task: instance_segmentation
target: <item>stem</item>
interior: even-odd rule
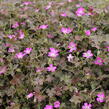
[[[40,107],[40,104],[38,104],[38,109],[42,109]]]
[[[92,95],[97,89],[101,88],[100,84],[98,87],[91,91],[90,96],[92,96]]]

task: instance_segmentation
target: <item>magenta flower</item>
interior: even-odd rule
[[[80,7],[81,5],[80,4],[76,4],[76,7]]]
[[[53,38],[55,37],[51,34],[48,34],[47,37],[49,38]]]
[[[52,6],[52,2],[49,2],[47,6],[44,8],[47,10],[51,8]]]
[[[19,27],[19,23],[18,22],[14,22],[16,23],[12,25],[12,28],[16,28]]]
[[[94,64],[101,65],[103,65],[104,60],[101,58],[99,57],[98,56],[94,62]]]
[[[71,33],[71,32],[74,30],[70,28],[66,28],[62,27],[61,30],[62,33],[67,34]]]
[[[85,34],[88,36],[92,35],[91,34],[91,31],[89,30],[85,30]]]
[[[7,71],[7,67],[5,66],[1,66],[0,69],[0,75],[3,74]]]
[[[104,102],[105,95],[102,91],[102,93],[98,93],[97,95],[97,99],[96,100],[101,103]]]
[[[15,52],[14,47],[12,47],[8,49],[8,52],[12,53]]]
[[[14,37],[12,35],[8,35],[8,38],[11,39]]]
[[[23,31],[21,30],[17,31],[19,32],[19,39],[23,39],[24,37],[25,36]]]
[[[6,47],[10,47],[12,45],[8,43],[7,43],[3,45]]]
[[[41,25],[40,24],[39,29],[47,29],[48,27],[48,25]]]
[[[58,101],[54,102],[54,106],[55,108],[59,108],[60,107],[60,103],[61,102]]]
[[[74,57],[73,58],[72,54],[69,54],[67,57],[68,61],[71,62],[71,61]]]
[[[68,2],[72,2],[74,0],[67,0]]]
[[[81,7],[77,9],[76,14],[77,16],[81,16],[85,15],[85,9],[82,7]]]
[[[68,46],[69,50],[70,48],[69,52],[76,51],[77,49],[76,45],[77,46],[74,42],[73,42],[70,42]]]
[[[64,11],[64,13],[61,13],[60,16],[65,17],[67,17],[67,15]]]
[[[83,57],[90,58],[94,55],[92,54],[91,50],[86,51],[88,52],[83,53]]]
[[[109,51],[109,46],[105,47],[107,48],[107,51]]]
[[[23,5],[27,5],[26,6],[31,4],[33,3],[29,1],[25,1],[24,3],[23,1]]]
[[[32,50],[32,48],[26,48],[24,51],[25,54],[30,54],[30,53]]]
[[[92,29],[91,27],[91,31],[95,32],[97,29],[97,27],[93,27]]]
[[[35,69],[36,72],[40,72],[44,70],[44,68],[39,68],[41,67]]]
[[[34,95],[32,92],[30,93],[25,97],[28,99],[33,97]]]
[[[47,105],[43,108],[46,109],[53,109],[53,106],[51,105]]]
[[[60,54],[58,53],[59,51],[54,48],[50,48],[50,53],[49,51],[48,56],[54,58],[58,56]]]
[[[50,4],[46,6],[45,9],[47,10],[51,8],[51,5]]]
[[[8,38],[11,39],[15,38],[15,35],[8,35]]]
[[[47,71],[54,72],[56,72],[54,71],[58,68],[55,66],[52,65],[54,64],[50,64],[48,68],[47,66]]]
[[[35,12],[39,12],[39,11],[38,7],[36,10],[35,8]]]
[[[26,25],[26,22],[21,22],[20,24],[24,26]]]
[[[91,109],[92,105],[87,103],[84,103],[83,107],[82,105],[82,109]]]
[[[15,57],[19,59],[22,59],[24,55],[22,52],[17,53],[15,56]]]

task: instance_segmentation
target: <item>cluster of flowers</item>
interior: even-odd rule
[[[97,96],[96,100],[101,103],[105,101],[105,96],[104,92],[101,92],[97,94]],[[53,105],[47,105],[43,108],[46,109],[53,109],[53,106],[55,108],[59,108],[60,107],[60,103],[61,102],[57,101],[53,103],[55,104]],[[85,102],[83,106],[82,105],[82,109],[92,109],[92,104]],[[33,97],[34,96],[34,92],[29,93],[26,97],[28,99]]]
[[[54,48],[50,48],[50,52],[48,54],[49,57],[56,58],[59,54],[59,50],[57,50]],[[69,52],[71,53],[72,52],[77,50],[77,46],[74,42],[70,42],[68,46]],[[93,52],[92,54],[91,50],[89,50],[83,53],[83,57],[88,58],[92,58],[93,56]],[[102,58],[99,57],[98,56],[94,62],[94,64],[101,65],[103,65],[103,61],[104,62]],[[69,54],[67,57],[69,62],[73,59],[73,58],[72,54]],[[51,64],[51,66],[52,66],[52,65]]]
[[[96,100],[101,103],[105,101],[105,95],[102,91],[101,93],[98,93],[97,96]],[[92,109],[92,104],[89,103],[89,105],[86,101],[82,107],[82,109]]]
[[[88,16],[94,15],[94,13],[93,10],[95,10],[91,7],[89,8],[93,11],[88,11],[88,13],[86,9],[85,11],[85,7],[84,9],[81,5],[77,4],[76,6],[79,8],[75,11],[77,12],[75,12],[78,17],[85,16],[85,15]]]
[[[14,39],[15,40],[20,39],[20,40],[24,38],[25,36],[23,31],[21,30],[20,30],[15,33],[17,34],[8,35],[7,37],[10,39]],[[18,36],[18,37],[17,38],[17,36]]]
[[[47,105],[43,108],[46,109],[53,109],[53,106],[55,108],[59,108],[61,103],[59,101],[55,101],[53,104],[55,105]],[[28,99],[32,98],[34,96],[34,92],[29,93],[26,97]]]
[[[62,33],[67,34],[71,33],[73,30],[74,29],[62,27],[61,30]],[[93,27],[93,28],[90,29],[92,30],[85,30],[85,34],[86,36],[90,36],[91,35],[91,31],[94,32],[97,30],[97,27]]]
[[[61,102],[58,101],[54,102],[54,105],[47,105],[43,108],[46,109],[53,109],[53,107],[56,108],[60,108],[60,103]]]
[[[76,43],[72,41],[72,42],[69,43],[68,47],[67,47],[69,51],[68,51],[69,53],[67,57],[69,63],[70,62],[73,60],[74,56],[73,57],[72,52],[77,51],[78,48]],[[77,5],[75,6],[79,8],[75,11],[76,16],[80,17],[83,16],[87,16],[94,15],[93,11],[89,12],[87,12],[87,10],[79,5],[78,3]],[[13,34],[6,36],[10,39],[14,39],[15,40],[19,39],[20,40],[24,38],[25,36],[24,32],[22,31],[24,30],[19,30],[14,34]],[[27,48],[21,52],[15,54],[15,58],[20,59],[22,59],[25,55],[29,55],[32,51],[32,48]],[[53,58],[55,58],[59,56],[59,53],[60,51],[54,48],[50,48],[48,53],[48,57]],[[94,52],[89,49],[87,51],[83,52],[82,57],[88,59],[93,58],[94,54],[92,53]],[[63,33],[62,34],[66,35],[71,33],[73,32],[73,28],[70,27],[66,28],[68,27],[63,27],[59,30]],[[61,103],[58,101],[57,101],[52,104],[54,105],[47,105],[43,108],[46,109],[60,108]],[[105,101],[105,94],[102,92],[98,93],[97,96],[96,101],[100,102],[101,103]],[[101,57],[97,56],[93,63],[97,65],[103,65],[104,61]],[[93,32],[97,31],[97,27],[94,27],[90,29],[84,31],[84,33],[86,36],[90,36],[92,32]],[[55,72],[57,68],[58,67],[52,64],[51,64],[45,69],[50,72]],[[87,102],[85,102],[82,107],[82,109],[92,109],[93,105]],[[41,25],[36,28],[37,30],[41,29],[45,30],[45,29],[49,28],[49,25],[45,24]],[[20,24],[19,22],[15,22],[12,26],[12,28],[16,29],[17,28],[21,25]],[[51,8],[53,3],[52,2],[48,2],[50,3],[44,8],[47,10]],[[34,96],[34,92],[29,93],[26,97],[28,99],[33,97]],[[23,5],[26,6],[30,5],[33,3],[31,2],[23,2]],[[15,52],[14,47],[10,47],[8,50],[8,52]],[[67,17],[67,13],[64,12],[60,14],[60,16],[65,17]],[[53,37],[50,33],[48,36],[48,38],[53,38],[54,36]],[[68,2],[72,2],[74,0],[68,0]],[[109,47],[105,47],[107,48],[107,51],[109,51]],[[35,11],[37,12],[40,10],[38,9]],[[24,21],[23,23],[20,23],[24,25],[25,25]],[[36,70],[39,71],[41,71],[41,69]],[[0,73],[1,74],[3,74],[3,71]],[[5,69],[7,68],[2,69],[4,70]],[[81,1],[83,0],[79,0]]]
[[[94,32],[97,30],[97,27],[94,27],[89,30],[85,30],[85,35],[90,36],[91,35],[91,31]]]
[[[71,52],[72,54],[72,52],[77,50],[77,44],[73,42],[70,42],[68,46],[68,48],[70,53],[67,57],[69,63],[70,62],[73,60],[74,56],[72,56]],[[55,57],[59,56],[59,50],[58,50],[54,48],[50,48],[49,50],[51,51],[48,52],[48,56],[52,58],[57,58]],[[89,50],[83,53],[83,57],[88,59],[93,57],[93,52],[92,54],[91,50]],[[97,65],[103,65],[104,61],[102,58],[98,57],[97,57],[93,63]],[[57,68],[57,66],[55,66],[52,64],[51,64],[45,69],[50,72],[55,72]],[[24,54],[21,52],[17,54],[17,58],[23,58]],[[29,48],[26,49],[26,50],[28,54],[30,53],[31,49]],[[39,71],[38,69],[37,72]]]
[[[31,53],[32,49],[33,48],[27,48],[22,52],[16,53],[15,57],[19,59],[21,59],[26,55]]]

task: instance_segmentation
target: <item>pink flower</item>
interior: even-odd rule
[[[84,15],[89,16],[93,14],[89,12]]]
[[[76,4],[76,7],[80,7],[81,5],[80,4]]]
[[[105,96],[103,92],[98,94],[97,95],[97,99],[96,100],[101,103],[105,101],[104,100]]]
[[[16,28],[19,27],[19,23],[18,22],[14,22],[16,23],[12,25],[12,28]]]
[[[7,71],[7,67],[5,66],[1,66],[0,69],[0,75],[3,74]]]
[[[46,109],[53,109],[53,106],[51,105],[47,105],[43,108]]]
[[[6,47],[10,47],[12,45],[8,43],[7,43],[3,45]]]
[[[10,102],[11,107],[12,106],[16,104],[14,102]]]
[[[41,67],[35,69],[36,72],[40,72],[44,70],[44,68],[39,68]]]
[[[35,95],[33,93],[29,93],[26,97],[28,99],[33,97]]]
[[[67,15],[64,11],[64,13],[61,13],[60,16],[65,17],[67,17]]]
[[[48,25],[41,25],[40,24],[39,29],[47,29],[48,27]]]
[[[68,46],[69,50],[70,48],[69,52],[76,51],[77,49],[76,44],[74,42],[70,42]]]
[[[67,57],[68,61],[70,62],[73,58],[72,54],[69,54]]]
[[[3,58],[0,58],[0,62],[3,63],[4,62]]]
[[[8,35],[8,38],[11,39],[15,38],[15,35]]]
[[[107,51],[109,51],[109,46],[105,47],[107,48]]]
[[[39,12],[39,9],[35,9],[35,12]]]
[[[60,107],[60,103],[61,102],[58,101],[54,102],[54,106],[55,108],[59,108]]]
[[[16,54],[16,58],[21,59],[23,58],[24,54],[21,52],[20,52]]]
[[[67,0],[68,2],[72,2],[74,0]]]
[[[47,71],[56,72],[54,71],[58,68],[55,66],[52,65],[54,64],[50,64],[48,68],[47,66]]]
[[[91,109],[92,105],[87,103],[84,103],[83,107],[82,105],[82,109]]]
[[[51,8],[51,5],[48,5],[44,8],[47,10]]]
[[[89,30],[85,30],[85,34],[88,36],[92,35],[91,34],[91,31]]]
[[[26,22],[21,22],[20,24],[24,26],[26,25]]]
[[[91,27],[91,31],[95,32],[97,29],[97,27],[93,27],[92,29]]]
[[[62,27],[61,30],[62,33],[67,34],[71,33],[71,32],[74,30],[70,28],[66,28]]]
[[[77,16],[81,16],[85,15],[85,9],[82,7],[81,7],[77,9],[76,14]]]
[[[95,64],[99,65],[103,65],[104,60],[101,58],[99,57],[98,56],[94,62]]]
[[[31,4],[33,3],[29,1],[25,1],[24,3],[23,1],[23,5],[27,5],[26,6]]]
[[[21,30],[19,30],[19,39],[23,39],[24,37],[25,36],[23,31]]]
[[[50,53],[49,51],[48,56],[54,58],[58,56],[60,54],[58,53],[59,51],[54,48],[50,48]]]
[[[55,37],[51,34],[48,34],[47,37],[49,38],[53,38]]]
[[[32,50],[32,48],[26,48],[24,51],[25,54],[30,54],[30,53]]]
[[[94,55],[91,53],[91,50],[86,51],[88,52],[83,53],[83,57],[90,58]]]
[[[12,47],[8,49],[8,52],[12,53],[15,52],[14,48]]]

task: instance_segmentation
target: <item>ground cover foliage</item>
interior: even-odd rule
[[[109,109],[109,0],[48,0],[40,0],[22,1],[10,0],[6,1],[2,0],[0,2],[0,109]]]

